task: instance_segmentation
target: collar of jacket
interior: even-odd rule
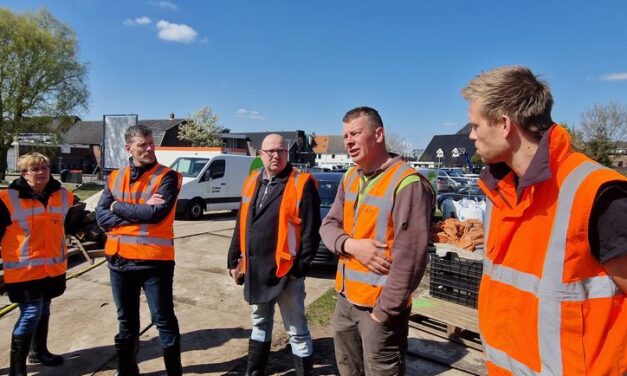
[[[516,177],[509,167],[504,163],[491,164],[481,172],[480,178],[489,190],[494,190],[499,184],[503,184],[507,180],[511,180],[516,186],[516,195],[519,202],[525,189],[532,186],[543,182],[552,178],[559,164],[567,155],[571,153],[571,141],[567,130],[560,126],[554,124],[545,132],[531,161],[525,173],[520,178]]]
[[[156,161],[152,163],[140,166],[138,166],[134,165],[132,157],[129,157],[129,161],[130,173],[131,182],[133,182],[141,177],[142,174],[154,167],[157,163],[157,161]]]
[[[366,175],[361,167],[357,165],[357,171],[362,180],[370,180],[376,177],[395,163],[400,160],[402,160],[402,157],[396,154],[392,153],[388,153],[391,158],[383,164],[377,169],[371,173]]]
[[[61,183],[55,179],[51,176],[47,184],[44,188],[42,194],[38,195],[34,195],[32,189],[28,184],[25,178],[21,176],[15,180],[9,185],[9,189],[13,189],[19,191],[19,198],[29,199],[38,198],[42,198],[46,199],[54,192],[58,191],[61,187]]]
[[[290,175],[293,169],[292,165],[288,162],[285,168],[277,175],[272,179],[272,181],[278,183],[282,183],[286,182]],[[261,178],[260,176],[262,182],[263,181],[269,182],[271,180],[267,177],[265,167],[262,171]]]

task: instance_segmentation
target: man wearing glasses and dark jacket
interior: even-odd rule
[[[320,202],[315,180],[310,174],[293,169],[287,161],[287,153],[283,137],[277,134],[270,134],[263,141],[259,152],[264,168],[254,171],[244,184],[240,209],[228,256],[228,267],[230,274],[238,284],[244,284],[244,298],[252,307],[252,326],[246,375],[264,375],[271,345],[274,311],[275,304],[279,305],[294,357],[296,375],[310,375],[313,367],[312,342],[305,316],[304,305],[305,291],[304,280],[319,244],[318,230],[321,223],[319,209]]]

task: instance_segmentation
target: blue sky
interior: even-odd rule
[[[387,129],[404,138],[416,148],[425,147],[433,135],[454,133],[467,122],[467,106],[458,91],[480,71],[507,64],[527,65],[550,83],[555,97],[554,120],[578,127],[580,115],[594,104],[614,100],[627,104],[627,1],[362,1],[322,0],[316,1],[276,0],[264,1],[216,0],[190,1],[128,0],[2,1],[0,5],[15,10],[46,8],[77,31],[82,60],[89,63],[90,104],[88,112],[79,115],[85,120],[99,120],[103,114],[137,113],[140,119],[164,119],[172,112],[183,118],[203,106],[210,106],[220,118],[220,124],[234,131],[290,130],[299,129],[320,134],[341,134],[341,118],[348,109],[362,104],[379,109]]]

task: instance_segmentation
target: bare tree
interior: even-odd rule
[[[412,155],[413,145],[409,142],[391,131],[385,130],[385,137],[386,147],[389,152],[395,153],[399,155],[407,157]]]
[[[624,141],[627,134],[627,107],[623,104],[613,101],[606,104],[595,104],[587,111],[581,115],[581,124],[585,141],[586,141],[585,151],[590,157],[607,166],[611,165],[611,161],[610,156],[618,141]]]

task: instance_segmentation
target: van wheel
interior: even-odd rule
[[[194,200],[188,204],[186,211],[186,217],[191,220],[198,220],[203,214],[205,209],[205,205],[204,202],[198,200]]]

